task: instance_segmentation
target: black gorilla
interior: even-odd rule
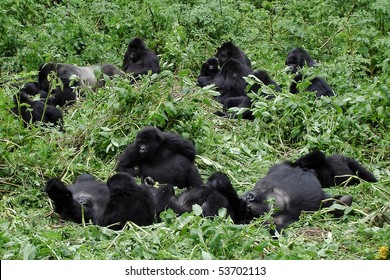
[[[109,192],[109,200],[102,215],[97,220],[97,225],[106,226],[113,225],[109,227],[115,230],[119,230],[123,228],[127,221],[131,221],[140,226],[145,226],[153,223],[155,216],[154,198],[153,195],[145,185],[138,185],[132,176],[126,173],[117,173],[108,180],[107,184]]]
[[[14,97],[14,102],[15,106],[11,110],[15,115],[22,119],[25,127],[27,127],[30,122],[33,123],[37,122],[48,123],[52,124],[59,127],[61,131],[63,127],[63,116],[61,110],[53,106],[46,104],[45,101],[39,100],[33,101],[28,95],[23,88]]]
[[[254,76],[262,83],[256,83],[251,86],[249,90],[251,92],[253,92],[265,97],[266,99],[270,99],[274,98],[274,95],[270,95],[265,92],[259,90],[262,88],[262,84],[270,87],[277,92],[281,92],[281,88],[269,75],[265,70],[257,70],[252,73],[253,77]]]
[[[38,77],[41,90],[48,92],[50,97],[48,102],[54,106],[58,105],[63,106],[76,100],[76,95],[73,90],[72,87],[87,85],[100,87],[104,85],[104,79],[97,79],[96,77],[101,71],[101,73],[110,77],[117,75],[122,76],[123,72],[118,68],[111,64],[100,64],[89,66],[79,66],[61,63],[47,63],[40,65]],[[58,86],[53,89],[50,86],[50,82],[47,76],[51,73],[54,73],[61,81],[64,87]],[[71,76],[78,77],[78,81],[72,84]]]
[[[37,82],[26,82],[20,90],[27,94],[31,96],[36,96],[34,95],[40,94],[41,88],[40,84]]]
[[[191,212],[194,204],[201,205],[203,217],[209,217],[216,216],[219,209],[223,208],[227,209],[227,212],[235,223],[241,223],[247,217],[247,205],[245,201],[239,198],[228,177],[224,173],[216,172],[210,176],[208,180],[204,186],[191,188],[176,197],[171,186],[159,187],[158,192],[165,191],[164,199],[169,203],[165,206],[172,209],[175,213],[180,215],[186,212]],[[170,200],[167,200],[167,193],[170,193]]]
[[[127,50],[124,57],[123,65],[122,69],[127,73],[132,73],[136,78],[140,75],[147,74],[149,70],[153,73],[159,73],[160,71],[159,59],[156,54],[151,51],[152,50],[147,49],[142,39],[138,38],[134,38],[129,42]]]
[[[215,100],[223,104],[227,98],[241,96],[246,96],[246,82],[243,77],[245,77],[252,73],[252,69],[249,67],[243,64],[238,60],[234,58],[227,60],[222,67],[220,72],[216,75],[213,81],[221,95],[215,97]]]
[[[302,211],[316,211],[323,207],[327,207],[335,203],[345,204],[349,206],[352,202],[352,197],[348,195],[342,197],[338,196],[335,202],[323,191],[320,183],[313,172],[303,170],[299,167],[294,167],[287,163],[283,163],[272,166],[267,175],[256,183],[254,189],[242,197],[247,201],[249,210],[248,221],[252,218],[258,217],[270,211],[272,207],[268,200],[274,199],[274,206],[273,221],[278,231],[286,227],[293,222],[298,220]],[[343,214],[336,211],[335,215],[339,216]]]
[[[59,214],[63,220],[70,220],[80,224],[83,219],[87,222],[91,220],[94,224],[101,217],[109,200],[109,191],[107,185],[103,182],[96,180],[92,175],[84,174],[79,176],[73,184],[67,187],[61,180],[54,178],[51,179],[47,182],[45,190],[49,197],[54,203],[54,211]]]
[[[315,62],[306,51],[300,48],[294,48],[289,52],[285,63],[288,68],[288,72],[292,73],[296,73],[291,84],[289,89],[290,93],[295,94],[299,93],[297,86],[297,84],[306,78],[298,71],[305,66],[310,67],[315,67],[316,63]],[[306,91],[315,92],[317,97],[324,96],[334,96],[335,94],[334,90],[331,87],[325,80],[319,77],[316,77],[310,80],[310,85],[305,89]]]
[[[214,57],[211,57],[202,65],[200,73],[197,80],[197,86],[203,87],[212,84],[215,76],[219,73],[218,59]]]
[[[315,67],[316,65],[315,61],[311,58],[311,57],[304,49],[300,48],[294,48],[289,52],[285,62],[285,64],[288,68],[288,72],[295,73],[300,69],[307,65],[307,67]]]
[[[257,70],[251,74],[261,81],[259,83],[255,83],[250,87],[249,92],[254,92],[260,95],[265,97],[266,99],[270,99],[274,98],[274,96],[261,91],[260,90],[263,84],[272,87],[275,91],[280,92],[281,90],[280,86],[273,80],[271,78],[267,72],[263,70]],[[217,115],[222,116],[230,116],[237,119],[237,114],[229,115],[228,110],[233,107],[244,108],[252,108],[252,102],[249,96],[244,95],[242,96],[230,97],[225,99],[223,103],[223,112],[216,112]],[[245,110],[242,114],[242,119],[254,120],[254,116],[250,110]]]
[[[49,197],[54,203],[54,211],[59,214],[62,219],[69,220],[79,223],[83,221],[92,221],[92,223],[102,226],[108,226],[113,230],[121,230],[128,220],[140,226],[149,225],[153,223],[155,215],[155,207],[153,195],[145,185],[138,185],[135,181],[133,177],[125,173],[118,173],[111,177],[106,184],[95,179],[92,175],[86,174],[79,176],[73,185],[67,186],[61,181],[55,178],[48,181],[45,190]]]
[[[228,110],[235,107],[240,108],[251,108],[252,104],[250,97],[246,96],[240,96],[236,97],[231,97],[226,99],[223,104],[223,112],[219,111],[215,112],[216,115],[224,117],[238,118],[238,117],[237,113],[229,113]],[[250,110],[245,110],[242,114],[242,119],[252,120],[256,119]]]
[[[196,152],[194,145],[177,134],[173,133],[163,132],[154,127],[148,126],[139,131],[137,135],[134,143],[130,144],[118,158],[118,162],[117,171],[122,172],[126,172],[134,176],[140,175],[143,181],[146,177],[150,177],[154,180],[160,183],[166,183],[171,184],[180,188],[196,187],[203,184],[200,174],[194,163]],[[138,172],[134,169],[138,166]]]
[[[231,42],[224,42],[219,48],[215,56],[218,60],[221,67],[229,60],[233,58],[236,59],[248,67],[251,68],[251,63],[249,59],[246,55],[243,50],[238,47]]]
[[[335,93],[328,83],[323,79],[318,76],[310,80],[310,85],[305,89],[306,91],[315,92],[317,97],[326,96],[333,96],[336,94]],[[299,73],[294,76],[294,79],[290,86],[290,93],[295,94],[299,93],[297,86],[297,84],[303,80],[303,74]]]
[[[317,177],[320,182],[322,187],[325,188],[337,185],[348,185],[346,186],[357,184],[360,182],[359,178],[369,182],[377,182],[377,180],[373,174],[362,166],[359,162],[354,159],[339,155],[326,156],[322,151],[315,150],[295,161],[290,163],[293,166],[298,166],[304,169],[314,170]]]

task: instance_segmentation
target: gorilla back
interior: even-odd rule
[[[273,215],[273,220],[278,231],[286,227],[293,222],[299,220],[301,211],[315,211],[319,209],[322,200],[330,197],[323,192],[320,182],[312,172],[305,171],[298,167],[294,167],[286,163],[276,165],[271,168],[266,176],[257,182],[253,190],[244,195],[249,207],[250,211],[249,219],[254,217],[258,217],[271,210],[270,204],[266,201],[270,199],[275,199],[275,207],[276,211]]]

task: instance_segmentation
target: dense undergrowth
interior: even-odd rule
[[[60,1],[38,0],[15,1],[3,0],[0,17],[0,69],[2,85],[0,91],[0,259],[373,259],[390,257],[381,253],[385,247],[390,247],[390,130],[390,3],[384,0],[334,1],[281,1],[214,1],[194,0],[190,1],[156,0],[143,1],[67,0]],[[286,159],[295,159],[314,148],[320,148],[328,154],[337,153],[356,158],[380,179],[374,184],[364,182],[348,188],[342,186],[329,189],[330,193],[351,194],[355,200],[346,215],[337,220],[323,210],[310,215],[305,214],[276,240],[261,225],[268,217],[262,217],[248,225],[235,225],[227,218],[204,219],[193,213],[176,218],[171,211],[163,212],[163,222],[140,228],[130,223],[123,231],[117,232],[91,225],[84,226],[60,221],[43,190],[46,180],[51,177],[60,177],[69,184],[81,173],[91,173],[103,181],[113,174],[117,156],[134,138],[137,131],[145,125],[156,125],[168,131],[179,133],[196,145],[198,152],[196,163],[204,180],[216,169],[227,173],[240,194],[249,190],[273,163]],[[14,82],[35,80],[39,63],[54,61],[86,65],[102,62],[112,63],[120,67],[129,39],[137,36],[143,37],[147,45],[159,55],[163,72],[157,75],[147,76],[133,86],[125,79],[116,78],[107,86],[89,95],[64,111],[65,132],[39,127],[26,128],[9,112],[16,89],[9,85]],[[201,65],[225,40],[232,40],[247,53],[255,69],[266,69],[284,89],[273,101],[256,97],[254,112],[256,121],[220,119],[212,113],[221,106],[212,100],[213,90],[196,88],[195,83]],[[317,72],[338,92],[336,97],[316,100],[312,93],[288,94],[288,87],[291,77],[284,72],[284,61],[288,51],[297,46],[304,47],[320,65]]]

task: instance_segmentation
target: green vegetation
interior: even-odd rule
[[[138,36],[143,37],[148,47],[161,56],[162,74],[144,77],[139,84],[131,85],[127,80],[116,78],[106,87],[87,95],[85,99],[64,110],[65,132],[39,127],[26,128],[9,112],[16,89],[7,82],[0,86],[0,259],[363,259],[390,258],[384,247],[390,247],[390,35],[390,2],[386,0],[307,1],[201,0],[152,0],[144,1],[113,0],[60,1],[38,0],[3,0],[0,15],[0,67],[1,81],[22,79],[27,82],[36,79],[38,66],[43,62],[54,61],[86,65],[102,62],[112,63],[120,67],[129,39]],[[198,152],[196,162],[204,180],[215,170],[226,172],[240,193],[250,189],[272,164],[285,159],[295,159],[317,146],[328,154],[338,153],[355,158],[375,174],[380,182],[373,184],[364,182],[348,188],[342,186],[329,189],[330,194],[352,194],[354,202],[341,219],[335,219],[323,209],[311,215],[305,214],[276,240],[261,226],[268,217],[262,217],[248,225],[234,225],[229,218],[204,219],[193,213],[176,218],[171,211],[163,212],[163,222],[141,228],[131,224],[122,231],[117,232],[91,225],[84,226],[60,221],[43,190],[46,180],[51,177],[59,177],[69,184],[81,173],[91,173],[103,181],[113,174],[117,156],[134,138],[139,129],[148,124],[161,126],[168,131],[179,133],[196,145]],[[201,65],[225,40],[232,40],[245,51],[253,63],[253,69],[266,69],[284,89],[273,101],[257,98],[254,111],[257,118],[254,122],[219,118],[212,113],[221,107],[212,100],[213,89],[199,89],[194,85]],[[284,61],[288,51],[295,46],[303,46],[320,65],[318,71],[338,93],[337,97],[315,100],[313,93],[289,94],[287,86],[291,79],[284,71]]]

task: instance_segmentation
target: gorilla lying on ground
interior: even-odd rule
[[[63,116],[61,110],[53,106],[46,104],[44,100],[32,100],[26,92],[24,92],[28,89],[22,88],[14,98],[15,107],[10,110],[23,121],[25,127],[27,127],[30,122],[33,123],[37,122],[48,123],[58,126],[62,131],[63,127]]]
[[[298,221],[302,211],[316,211],[323,207],[328,207],[335,203],[343,204],[350,206],[352,202],[352,197],[348,195],[340,196],[335,197],[335,200],[331,199],[330,195],[324,193],[320,183],[313,172],[306,171],[299,167],[294,167],[285,162],[272,166],[267,175],[256,183],[253,190],[241,196],[248,203],[249,213],[247,217],[248,222],[253,219],[273,210],[272,218],[278,232],[295,221]],[[338,217],[344,214],[337,210],[333,213]],[[274,199],[274,206],[270,203],[269,199]]]
[[[130,144],[118,158],[118,162],[117,171],[122,172],[126,172],[134,176],[140,176],[143,182],[145,178],[150,177],[155,181],[162,183],[171,184],[180,188],[198,187],[203,184],[200,174],[194,163],[196,152],[195,146],[190,142],[184,139],[180,135],[173,133],[163,132],[154,127],[148,126],[139,131],[137,135],[134,143]]]
[[[377,180],[373,174],[362,166],[359,162],[354,159],[339,155],[326,156],[322,151],[315,150],[295,161],[290,163],[293,166],[298,166],[304,169],[314,170],[317,177],[320,182],[322,187],[325,188],[338,185],[345,185],[347,186],[357,184],[360,182],[359,178],[368,182],[377,182]]]
[[[90,221],[94,224],[102,226],[108,226],[112,229],[119,230],[123,228],[127,221],[131,221],[138,225],[143,226],[153,224],[155,217],[155,199],[148,187],[142,184],[138,186],[133,177],[125,173],[117,173],[108,180],[107,185],[103,182],[96,180],[92,175],[86,174],[79,176],[73,184],[68,186],[58,179],[53,178],[48,181],[45,190],[49,197],[54,203],[54,211],[59,214],[62,219],[69,220],[79,223],[83,221]]]
[[[111,64],[100,64],[89,66],[79,66],[62,63],[47,63],[40,65],[38,77],[40,89],[48,93],[50,97],[49,102],[52,105],[57,106],[55,105],[63,106],[76,100],[76,95],[74,92],[72,87],[77,87],[87,85],[100,87],[104,85],[104,81],[103,77],[99,78],[99,74],[103,74],[112,77],[115,75],[123,76],[123,72],[118,68]],[[48,76],[53,72],[62,82],[63,86],[57,86],[53,89],[50,85],[50,79]],[[72,76],[73,76],[79,79],[72,85]]]
[[[224,208],[227,210],[227,214],[231,217],[234,223],[242,223],[242,221],[246,219],[247,213],[247,203],[243,200],[239,198],[228,177],[224,173],[216,172],[210,176],[208,180],[204,186],[190,188],[175,198],[173,187],[168,185],[160,187],[157,192],[163,191],[170,194],[170,198],[165,208],[171,208],[176,214],[180,215],[186,212],[192,212],[192,208],[195,204],[200,205],[202,209],[202,213],[204,217],[210,217],[218,215],[219,209]],[[162,197],[167,198],[167,194],[158,196]]]

